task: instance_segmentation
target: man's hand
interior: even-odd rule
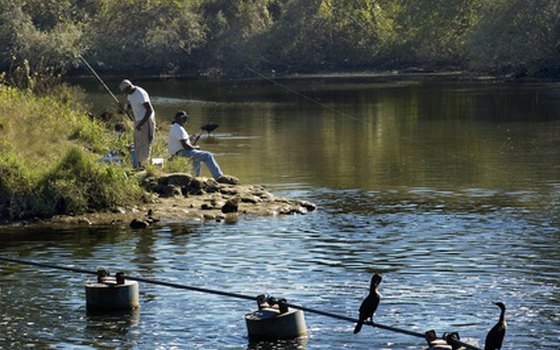
[[[129,104],[127,103],[119,103],[119,107],[118,108],[117,113],[122,114],[126,114],[129,109]]]

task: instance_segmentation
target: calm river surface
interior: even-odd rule
[[[434,329],[439,333],[458,331],[462,338],[475,338],[482,348],[485,335],[498,319],[500,309],[491,302],[502,301],[507,305],[508,331],[503,349],[560,349],[560,83],[445,82],[435,79],[396,80],[370,76],[306,78],[278,80],[187,81],[137,81],[151,94],[164,139],[174,111],[186,108],[193,116],[186,129],[193,133],[205,122],[220,124],[213,137],[202,136],[200,146],[215,153],[222,169],[248,183],[262,184],[276,194],[313,201],[319,209],[309,215],[272,218],[243,218],[236,223],[176,224],[137,232],[124,227],[100,227],[65,231],[1,229],[0,256],[94,270],[101,266],[135,276],[255,296],[262,293],[286,298],[293,303],[354,318],[374,272],[382,273],[382,300],[375,318],[376,322],[418,332]],[[253,302],[141,283],[139,312],[112,316],[88,315],[85,310],[84,282],[90,275],[0,263],[0,349],[342,349],[422,349],[424,340],[367,326],[356,336],[350,323],[306,312],[308,338],[289,342],[248,342],[243,315],[256,307]],[[80,83],[88,89],[96,115],[113,102],[93,81]],[[119,81],[108,81],[115,93]]]

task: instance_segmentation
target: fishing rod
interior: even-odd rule
[[[215,130],[218,126],[218,124],[210,124],[210,122],[213,118],[213,116],[211,116],[207,121],[201,128],[202,131],[194,138],[193,145],[194,145],[197,143],[201,136],[204,130],[205,131],[209,133]]]
[[[81,54],[76,55],[78,56],[92,74],[100,83],[103,86],[120,108],[122,108],[121,104],[117,97],[115,96],[111,90],[93,68]],[[127,109],[125,108],[124,110],[126,115],[133,121],[134,121],[134,119],[129,113]]]
[[[196,144],[200,138],[202,134],[202,132],[201,132],[196,136],[195,136],[193,141],[192,144],[192,145],[196,145]]]
[[[205,131],[209,133],[215,130],[219,125],[217,124],[210,124],[210,121],[213,120],[217,112],[218,108],[216,107],[211,115],[206,122],[201,128],[202,131],[196,136],[194,137],[193,142],[193,146],[197,143],[201,136],[203,132],[204,131]],[[218,102],[218,106],[220,103],[222,102]]]

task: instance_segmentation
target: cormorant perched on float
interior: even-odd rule
[[[498,306],[501,310],[499,321],[494,326],[488,333],[485,340],[485,345],[484,350],[500,350],[502,346],[503,341],[506,332],[507,326],[505,318],[505,308],[506,310],[505,304],[501,302],[493,303]]]
[[[354,334],[359,333],[361,329],[364,322],[369,319],[369,321],[373,322],[373,316],[379,304],[381,296],[377,290],[377,288],[382,280],[382,276],[376,273],[373,276],[371,280],[370,289],[369,293],[362,303],[359,309],[359,319],[356,325],[354,330]]]

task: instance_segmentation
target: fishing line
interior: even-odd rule
[[[348,118],[352,120],[361,122],[370,127],[374,126],[369,120],[361,119],[345,112],[343,112],[333,107],[321,102],[294,89],[293,89],[286,85],[281,83],[276,80],[261,73],[252,68],[245,66],[246,69],[257,76],[272,83],[277,86],[310,102],[332,111],[337,114]],[[477,166],[485,166],[475,162],[474,160],[455,154],[450,153],[431,146],[419,140],[401,135],[399,138],[413,144],[415,144],[444,156]]]
[[[76,55],[78,56],[92,74],[100,83],[110,95],[120,108],[122,108],[120,101],[118,99],[113,93],[103,80],[96,72],[93,68],[85,59],[81,54]],[[127,109],[124,109],[126,115],[133,121],[134,121],[134,119],[129,113]]]
[[[364,122],[364,123],[368,124],[367,120],[360,119],[349,114],[341,111],[335,108],[310,97],[294,89],[293,89],[286,85],[281,83],[276,80],[266,76],[251,68],[247,66],[244,67],[254,74],[282,88],[287,91],[296,95],[306,100],[322,107],[330,110],[337,114],[342,115],[356,121]]]
[[[332,111],[337,114],[348,118],[355,121],[359,121],[371,127],[374,126],[370,121],[358,118],[353,115],[343,112],[333,107],[316,100],[298,91],[293,89],[286,85],[281,83],[276,80],[265,75],[250,67],[245,66],[246,69],[257,76],[270,82],[293,94],[294,94],[310,102]],[[419,140],[401,135],[399,138],[413,144],[415,144],[444,156],[461,161],[465,163],[477,166],[484,166],[475,162],[475,160],[447,152],[431,146]],[[366,34],[370,34],[369,30],[355,17],[347,13],[342,14],[346,16],[353,22],[360,27],[361,30]],[[326,2],[329,11],[332,15],[334,9],[339,6],[335,3]],[[361,5],[357,4],[360,10],[364,10]],[[260,60],[263,61],[267,61],[261,55]]]
[[[216,107],[211,115],[207,120],[205,124],[201,126],[201,130],[199,134],[194,137],[194,140],[192,144],[194,145],[198,142],[202,135],[205,130],[204,131],[204,126],[205,126],[209,125],[210,121],[214,118],[217,113],[217,108],[219,107]],[[218,104],[219,106],[219,103]]]
[[[224,291],[175,283],[124,275],[123,278],[139,282],[199,292],[253,301],[257,301],[257,297]],[[0,260],[13,263],[31,266],[74,272],[79,273],[96,275],[96,272],[78,268],[61,266],[4,257],[0,256]],[[304,311],[357,324],[358,320],[353,318],[328,312],[293,304],[288,303],[287,306]],[[364,324],[398,333],[404,334],[425,339],[425,334],[369,321],[365,321]],[[459,341],[454,341],[470,350],[481,350],[481,349]]]
[[[198,135],[195,135],[192,143],[194,146],[198,142],[202,135],[204,131],[208,131],[208,135],[211,132],[203,128],[208,125],[209,125],[210,121],[214,119],[217,114],[220,105],[224,104],[223,99],[223,97],[219,99],[215,103],[214,101],[215,105],[213,111],[210,116],[205,123],[200,127],[201,131]],[[228,94],[231,94],[232,90],[231,86],[228,91]],[[217,129],[218,125],[216,125]]]

